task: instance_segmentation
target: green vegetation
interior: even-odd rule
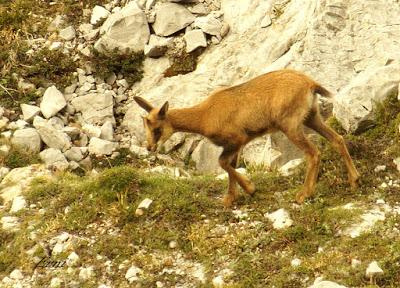
[[[21,167],[23,167],[34,164],[41,162],[38,155],[32,155],[32,153],[23,149],[17,147],[11,146],[10,151],[6,154],[0,152],[0,166],[4,166],[9,168],[11,169]]]
[[[191,72],[195,70],[197,66],[197,60],[202,51],[201,49],[196,49],[196,50],[190,53],[186,53],[185,51],[179,51],[176,53],[169,55],[170,62],[171,64],[169,68],[164,72],[164,76],[166,77],[170,77],[175,76],[181,74],[186,74]]]
[[[127,81],[131,84],[141,80],[143,76],[143,62],[145,57],[143,52],[135,52],[127,50],[123,53],[121,53],[117,50],[107,54],[101,53],[93,49],[92,52],[93,56],[87,58],[93,66],[98,76],[105,78],[111,73],[113,72],[117,74],[121,73]]]

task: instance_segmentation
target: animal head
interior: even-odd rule
[[[168,101],[164,103],[161,108],[155,108],[148,102],[144,99],[140,97],[134,97],[134,99],[138,105],[148,112],[148,115],[142,117],[146,133],[147,145],[147,150],[155,152],[159,146],[160,148],[164,142],[168,140],[174,131],[170,122],[168,118],[168,111],[169,105]]]

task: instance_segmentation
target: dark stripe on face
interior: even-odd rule
[[[162,133],[162,129],[161,128],[157,128],[153,130],[153,132],[154,142],[157,143],[160,138]]]

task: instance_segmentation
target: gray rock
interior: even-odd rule
[[[190,53],[191,52],[196,49],[200,47],[207,47],[207,43],[206,38],[203,32],[199,29],[194,29],[196,30],[187,31],[184,36],[184,37],[186,44],[186,52]]]
[[[21,280],[25,278],[24,277],[22,273],[19,269],[15,269],[9,274],[11,275],[9,275],[11,279],[17,280]]]
[[[113,125],[111,121],[106,121],[101,127],[101,131],[100,138],[105,140],[112,141],[114,140],[114,132]]]
[[[156,34],[160,36],[169,36],[178,31],[183,29],[195,21],[195,17],[189,10],[182,6],[177,4],[171,3],[164,3],[156,6],[156,19],[153,25],[153,28]]]
[[[382,269],[381,269],[376,261],[372,261],[368,266],[366,270],[366,276],[369,277],[373,277],[384,273]]]
[[[400,157],[397,158],[393,160],[393,161],[396,166],[397,169],[400,173]]]
[[[0,181],[2,181],[6,175],[10,172],[10,168],[2,166],[1,168],[0,166]]]
[[[45,163],[48,168],[54,168],[62,171],[67,169],[68,167],[68,162],[63,154],[60,150],[52,148],[48,148],[39,153],[40,159]]]
[[[109,120],[113,123],[115,122],[113,111],[113,97],[109,90],[102,94],[96,93],[92,93],[82,96],[74,98],[71,103],[76,110],[82,113],[82,117],[85,122],[93,124],[102,124]]]
[[[195,5],[194,6],[189,8],[190,12],[194,14],[200,15],[204,15],[208,14],[208,10],[204,4],[203,3],[199,3]]]
[[[17,196],[13,199],[11,209],[10,208],[10,213],[14,213],[19,211],[25,208],[26,208],[27,204],[25,198],[22,196]]]
[[[79,128],[75,127],[73,127],[67,126],[62,129],[63,132],[70,137],[71,140],[75,140],[78,139],[81,132]]]
[[[143,273],[142,269],[139,268],[135,266],[131,266],[127,271],[125,275],[126,280],[130,283],[133,283],[139,280],[140,279],[140,275]]]
[[[142,147],[132,144],[129,148],[132,153],[138,157],[141,158],[147,157],[149,154],[148,150],[144,147]]]
[[[165,142],[163,146],[165,150],[166,153],[169,153],[176,149],[178,146],[182,145],[185,140],[186,135],[184,134],[186,133],[178,132],[176,133],[175,133]]]
[[[106,140],[101,139],[96,137],[92,137],[90,140],[88,148],[89,148],[89,153],[97,155],[111,155],[113,151],[117,148],[117,143]]]
[[[79,26],[79,30],[82,34],[83,38],[88,41],[94,40],[98,35],[100,29],[98,28],[94,29],[92,24],[84,23]]]
[[[19,219],[18,217],[10,216],[3,216],[0,221],[2,225],[2,229],[3,229],[6,231],[12,231],[10,232],[18,231],[19,229],[20,224]]]
[[[83,155],[81,150],[80,147],[72,147],[72,148],[64,152],[65,157],[69,160],[78,162],[82,160],[83,159]]]
[[[199,172],[214,173],[221,173],[225,171],[221,168],[219,164],[218,159],[223,149],[214,145],[209,140],[205,139],[199,143],[195,149],[192,154],[192,159],[196,164],[196,168]]]
[[[124,52],[127,48],[136,51],[143,51],[145,44],[149,41],[150,32],[145,13],[138,7],[136,3],[132,1],[119,11],[110,15],[100,29],[100,33],[104,35],[94,44],[95,50],[102,51],[112,50],[116,48]]]
[[[334,282],[328,281],[327,281],[317,278],[314,283],[314,284],[308,287],[309,288],[346,288],[346,286],[340,285]]]
[[[64,122],[61,118],[57,117],[53,117],[49,119],[48,120],[48,124],[52,125],[55,129],[60,130],[62,130],[64,127]]]
[[[49,118],[55,115],[62,109],[67,105],[66,101],[63,95],[55,86],[50,86],[52,87],[47,88],[45,92],[41,103],[40,104],[40,108],[42,113],[45,118]]]
[[[48,147],[58,149],[62,151],[68,150],[71,146],[71,142],[69,137],[64,132],[60,131],[55,128],[44,119],[39,116],[36,116],[33,121],[33,125],[36,129],[40,136],[42,140]]]
[[[83,132],[84,132],[90,137],[95,137],[100,138],[101,132],[101,128],[98,126],[90,124],[84,124],[82,127]]]
[[[94,277],[95,277],[95,275],[94,268],[91,266],[87,267],[84,267],[80,268],[79,277],[80,280],[82,281],[86,281]]]
[[[159,57],[164,55],[168,48],[168,46],[171,41],[171,39],[157,36],[155,35],[151,35],[150,38],[149,43],[145,45],[144,50],[144,54],[149,57]]]
[[[107,18],[111,13],[108,10],[101,6],[97,5],[93,8],[90,21],[90,24],[95,25],[100,21],[103,19]]]
[[[23,116],[23,120],[28,121],[28,122],[32,120],[35,116],[39,115],[41,111],[39,107],[33,105],[25,104],[21,104],[21,108]]]
[[[79,262],[80,258],[75,252],[71,252],[67,258],[66,262],[67,266],[72,267],[76,266]]]
[[[65,22],[65,16],[61,15],[57,15],[52,21],[49,25],[48,27],[48,31],[51,32],[57,31],[59,29],[64,26]]]
[[[76,32],[73,26],[69,26],[65,28],[61,30],[60,29],[59,35],[63,40],[68,41],[69,41],[75,38],[76,34]]]
[[[33,153],[38,153],[40,152],[41,144],[41,139],[39,134],[36,129],[32,128],[26,128],[24,129],[16,130],[13,135],[11,139],[11,143],[14,145],[23,149],[27,149]]]
[[[210,34],[208,35],[220,36],[221,34],[222,25],[221,21],[210,15],[206,15],[208,16],[198,17],[194,22],[194,26],[199,28],[205,33]]]
[[[349,85],[343,88],[335,98],[333,113],[347,131],[356,133],[361,132],[369,128],[374,121],[374,110],[376,102],[381,102],[389,95],[393,93],[397,90],[400,79],[400,63],[394,63],[389,65],[377,68],[372,68],[360,73]]]

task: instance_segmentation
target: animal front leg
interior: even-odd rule
[[[236,154],[236,150],[232,151],[224,149],[219,159],[220,166],[228,173],[229,180],[228,189],[228,193],[224,196],[223,201],[224,206],[227,207],[231,207],[234,201],[239,197],[239,193],[237,189],[237,179],[235,173],[237,173],[233,167],[231,165],[232,160]]]

